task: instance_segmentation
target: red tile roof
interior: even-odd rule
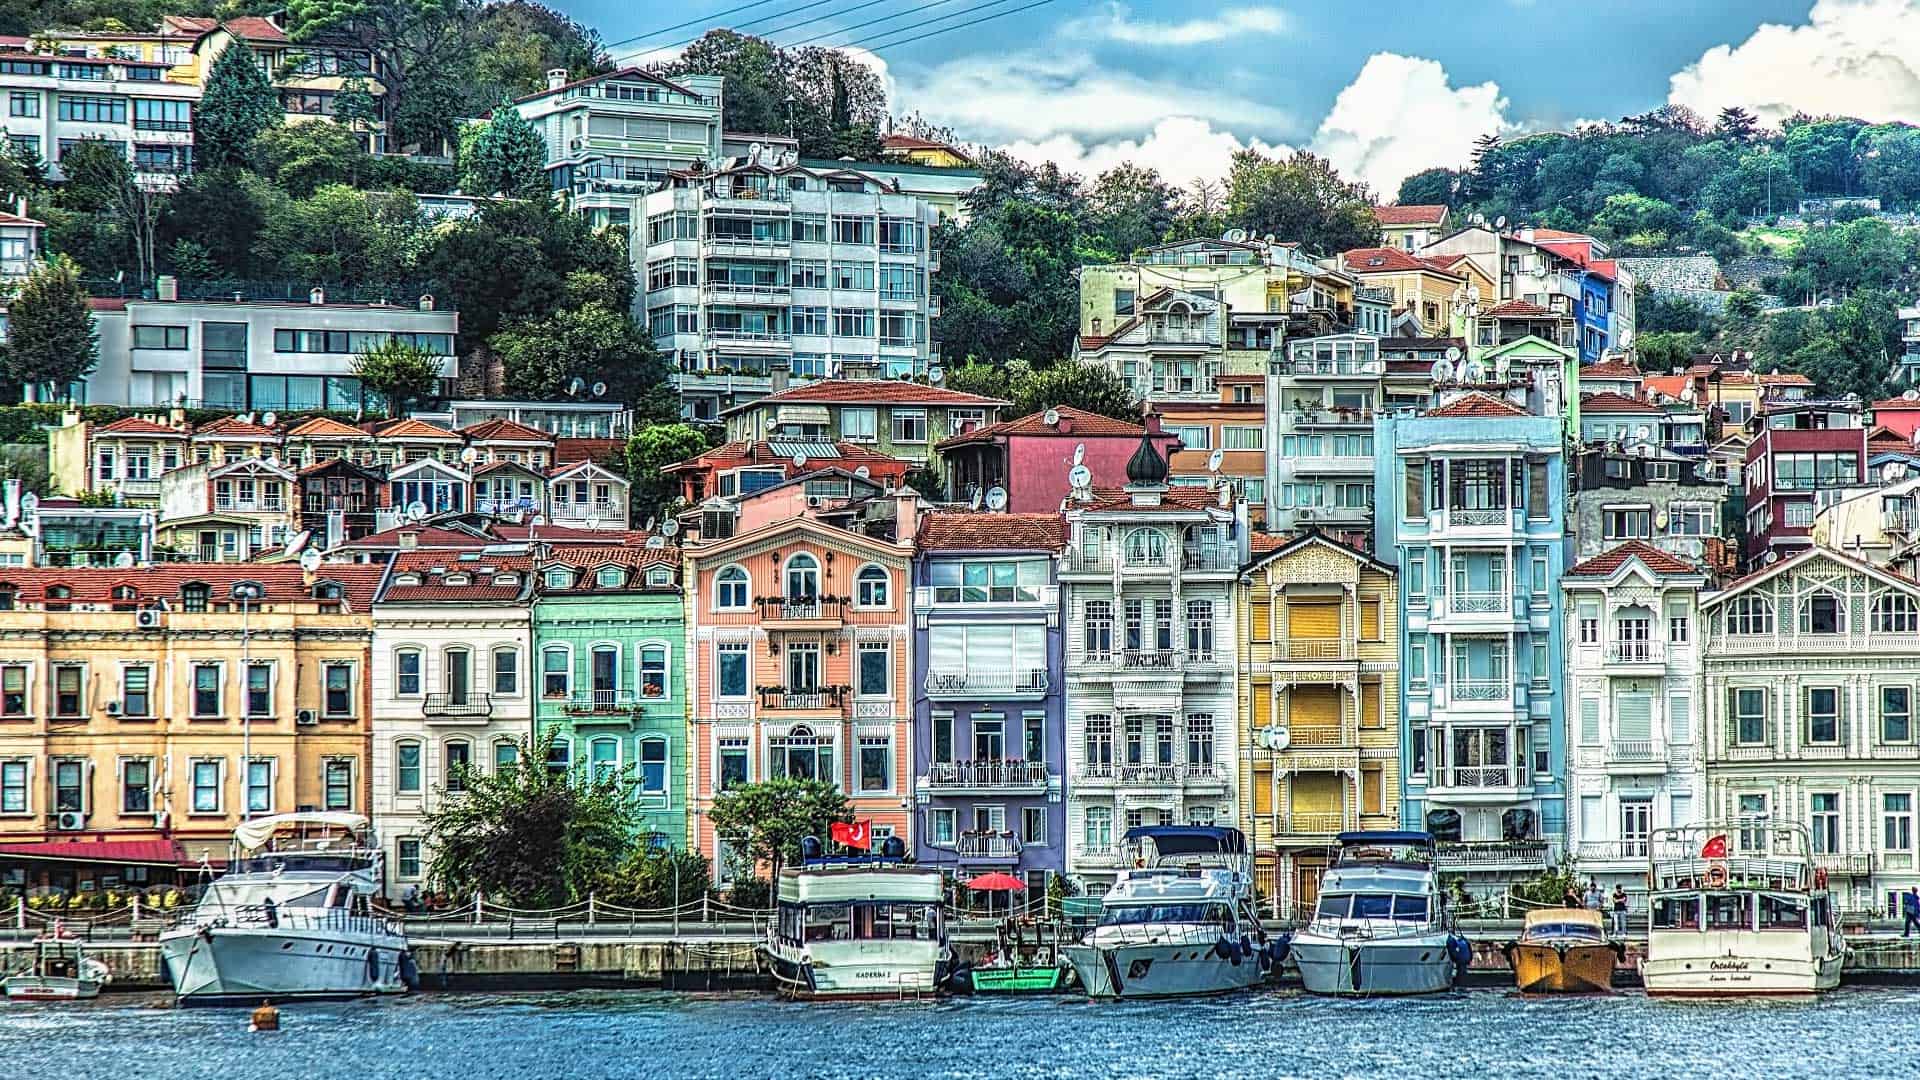
[[[1067,533],[1065,519],[1057,513],[957,513],[935,512],[922,516],[916,541],[921,550],[1042,550],[1057,551],[1065,547]]]
[[[1769,385],[1814,386],[1813,380],[1803,374],[1797,373],[1762,373],[1757,376],[1759,384],[1764,386]]]
[[[1691,383],[1690,377],[1685,375],[1662,375],[1660,376],[1645,376],[1642,381],[1643,388],[1650,394],[1656,392],[1678,400],[1687,385]]]
[[[1447,214],[1448,208],[1444,205],[1428,204],[1375,206],[1372,210],[1379,224],[1384,226],[1428,224],[1439,224]]]
[[[44,222],[7,212],[0,212],[0,225],[9,226],[17,226],[37,228],[45,228]]]
[[[1527,415],[1526,410],[1505,399],[1494,397],[1483,392],[1475,391],[1463,395],[1437,408],[1428,411],[1424,415],[1429,417],[1444,418],[1504,417]]]
[[[1920,400],[1910,400],[1903,398],[1898,397],[1874,401],[1869,408],[1876,410],[1889,409],[1893,410],[1910,409],[1920,409]]]
[[[228,416],[215,419],[197,426],[193,433],[195,438],[250,439],[272,439],[278,437],[272,429],[256,423],[248,423],[236,417]]]
[[[97,311],[114,311],[123,312],[127,309],[128,301],[124,298],[102,297],[88,297],[86,303],[90,310]]]
[[[554,525],[550,524],[537,526],[501,522],[493,524],[493,532],[504,542],[533,542],[606,545],[635,545],[643,543],[648,534],[640,530],[626,531],[611,529],[597,530]]]
[[[533,559],[530,553],[508,554],[489,554],[482,552],[406,551],[396,556],[386,585],[378,598],[380,603],[498,603],[518,600],[530,591]],[[397,580],[404,574],[420,575],[420,584],[402,584]],[[448,578],[461,574],[470,575],[466,583],[448,582]],[[516,575],[506,583],[496,583],[497,576],[507,574]]]
[[[1659,407],[1609,391],[1582,395],[1580,399],[1580,408],[1583,413],[1632,413],[1655,414],[1660,412]]]
[[[1491,309],[1487,314],[1494,317],[1550,316],[1554,314],[1551,310],[1526,300],[1515,299],[1507,301]]]
[[[562,464],[580,461],[591,461],[597,463],[623,460],[626,440],[607,438],[561,437],[554,440],[555,461]]]
[[[1605,360],[1579,369],[1579,377],[1583,379],[1616,379],[1641,378],[1641,373],[1635,365],[1629,362],[1618,360]]]
[[[1440,264],[1438,260],[1419,257],[1396,248],[1386,247],[1352,249],[1342,253],[1341,258],[1344,268],[1354,273],[1415,272],[1425,272],[1459,277],[1454,271]]]
[[[285,433],[288,438],[314,439],[319,438],[327,439],[338,438],[363,439],[367,437],[367,432],[338,420],[323,416],[314,416],[297,424]]]
[[[1701,574],[1699,568],[1642,540],[1631,540],[1601,554],[1579,563],[1565,572],[1567,576],[1598,577],[1610,576],[1631,559],[1638,559],[1651,571],[1657,574]]]
[[[406,439],[428,439],[459,442],[461,437],[454,433],[412,418],[401,418],[385,421],[374,422],[367,426],[369,433],[379,438]]]
[[[1575,232],[1537,227],[1532,229],[1532,235],[1535,241],[1557,241],[1576,240],[1589,241],[1593,239],[1590,235]]]
[[[994,438],[1013,436],[1078,438],[1095,437],[1119,437],[1138,438],[1145,433],[1145,428],[1141,425],[1068,406],[1060,406],[1056,410],[1065,428],[1047,425],[1044,411],[1018,418],[984,426],[941,442],[939,446],[943,447],[990,440]]]
[[[711,469],[729,469],[747,465],[766,464],[792,465],[792,454],[777,454],[768,442],[733,441],[709,450],[693,458],[665,467],[664,471],[701,471]],[[905,462],[855,443],[840,441],[831,443],[836,456],[809,457],[808,468],[830,468],[843,461],[849,471],[861,465],[898,466],[903,474],[910,466]],[[791,440],[795,442],[813,442],[817,440]]]
[[[682,554],[679,548],[671,544],[657,548],[646,547],[647,533],[636,531],[624,535],[632,542],[627,546],[556,544],[547,549],[540,561],[541,566],[559,564],[577,568],[596,567],[612,564],[633,568],[655,565],[678,565]]]
[[[734,410],[784,403],[858,404],[909,404],[968,406],[1006,406],[1008,401],[901,380],[822,380],[796,386],[766,396]]]
[[[127,416],[115,420],[96,429],[95,435],[139,435],[186,438],[188,434],[186,431],[149,420],[143,417]]]
[[[554,439],[547,432],[504,418],[491,418],[461,429],[457,432],[472,441],[497,441],[551,443]]]
[[[1079,502],[1068,496],[1066,510],[1108,511],[1124,510],[1144,513],[1167,512],[1189,512],[1219,506],[1219,496],[1216,490],[1200,487],[1169,487],[1162,494],[1158,505],[1135,505],[1129,492],[1122,488],[1093,488],[1091,502]]]
[[[1618,280],[1618,268],[1616,260],[1606,259],[1604,260],[1592,260],[1587,265],[1587,269],[1595,274],[1608,280]]]
[[[167,598],[176,607],[182,586],[193,581],[207,584],[214,603],[224,603],[234,582],[253,581],[263,586],[263,605],[314,599],[301,567],[293,563],[160,563],[145,567],[123,568],[0,568],[0,581],[17,587],[22,605],[41,603],[46,587],[60,585],[70,589],[70,600],[77,605],[141,603]],[[332,563],[322,565],[314,578],[342,584],[348,611],[367,612],[384,567],[378,564]],[[133,598],[115,598],[112,590],[127,585],[135,590]]]
[[[182,846],[175,840],[59,840],[0,844],[0,855],[65,862],[93,862],[169,866],[187,865],[189,861]]]
[[[410,534],[414,537],[414,546],[421,549],[456,549],[479,548],[498,541],[460,529],[429,525],[404,525],[374,533],[340,546],[343,551],[379,551],[402,550],[401,537]]]
[[[1255,556],[1264,555],[1285,546],[1297,538],[1289,535],[1260,532],[1255,532],[1249,537],[1251,554]]]

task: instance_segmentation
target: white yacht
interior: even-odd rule
[[[1366,831],[1340,834],[1338,857],[1321,880],[1318,901],[1309,926],[1293,935],[1289,950],[1309,993],[1346,996],[1412,995],[1444,991],[1453,987],[1458,967],[1470,958],[1470,946],[1450,931],[1450,921],[1434,868],[1434,839],[1425,832]]]
[[[1808,829],[1797,823],[1757,819],[1657,829],[1650,840],[1650,932],[1641,972],[1647,994],[1662,996],[1732,996],[1809,994],[1838,986],[1847,947],[1839,931],[1824,870],[1812,866]]]
[[[381,854],[362,816],[339,813],[298,813],[251,820],[237,828],[228,872],[208,885],[199,903],[159,939],[164,963],[180,1004],[257,1005],[266,1000],[345,998],[406,991],[416,979],[406,937],[397,921],[376,913],[370,905],[380,886]]]
[[[111,981],[111,973],[104,963],[86,955],[84,945],[57,923],[53,930],[34,939],[32,957],[28,964],[8,975],[0,985],[8,999],[20,1001],[70,1001],[96,998],[104,985]]]
[[[1163,826],[1131,828],[1123,841],[1142,850],[1142,866],[1122,872],[1114,886],[1102,898],[1101,921],[1078,942],[1061,949],[1090,996],[1097,998],[1149,998],[1217,994],[1246,988],[1264,982],[1278,955],[1267,939],[1253,904],[1250,859],[1242,832],[1231,827]]]
[[[903,848],[895,842],[875,856],[815,857],[781,871],[777,886],[777,916],[760,948],[781,994],[795,998],[820,999],[895,997],[935,993],[945,981],[952,961],[943,914],[943,879],[938,869],[900,864]]]

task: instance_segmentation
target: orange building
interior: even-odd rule
[[[1208,464],[1215,449],[1221,452],[1220,473],[1249,504],[1254,525],[1264,524],[1267,461],[1263,375],[1222,375],[1218,381],[1219,401],[1157,401],[1153,406],[1167,432],[1179,438],[1181,447],[1169,457],[1170,483],[1176,487],[1209,485],[1213,477]]]

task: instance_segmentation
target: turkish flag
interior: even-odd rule
[[[1701,851],[1701,858],[1718,859],[1727,857],[1728,851],[1728,838],[1724,833],[1712,837],[1705,843]]]
[[[833,841],[847,847],[871,850],[871,821],[856,821],[850,824],[838,822],[831,823],[830,836]]]

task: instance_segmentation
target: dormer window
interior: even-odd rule
[[[471,575],[464,572],[446,574],[442,582],[448,586],[464,587],[472,584],[473,580]]]
[[[419,586],[422,580],[419,574],[415,573],[403,573],[395,576],[392,583],[397,586]]]
[[[670,587],[673,583],[673,575],[671,570],[663,567],[657,567],[649,570],[647,576],[647,584],[651,587]]]
[[[201,582],[190,582],[182,585],[180,594],[182,611],[186,613],[205,613],[208,609],[210,593],[210,586]]]
[[[492,579],[492,584],[501,587],[510,587],[518,585],[518,575],[511,572],[501,572],[494,575]]]
[[[138,595],[137,591],[132,585],[117,585],[111,590],[112,606],[113,610],[120,611],[134,610]]]
[[[343,599],[344,593],[343,588],[338,582],[323,580],[315,582],[312,588],[312,598],[319,600],[338,600]]]
[[[597,586],[604,588],[617,588],[624,584],[626,576],[625,570],[616,566],[606,566],[596,571],[595,580]]]
[[[545,586],[550,589],[567,589],[571,587],[573,582],[573,572],[566,568],[553,568],[546,571],[545,578]]]
[[[45,609],[49,611],[67,611],[72,610],[71,599],[71,589],[63,585],[53,585],[47,587],[45,591]]]

